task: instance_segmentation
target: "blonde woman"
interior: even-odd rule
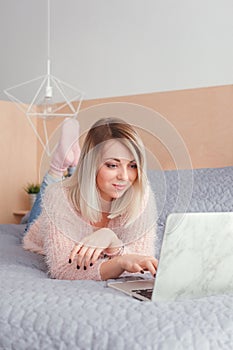
[[[50,275],[54,278],[71,280],[80,279],[106,280],[110,278],[117,278],[125,272],[134,273],[148,271],[155,277],[157,266],[157,261],[154,256],[156,232],[156,208],[153,196],[146,175],[146,163],[143,143],[137,133],[132,126],[122,120],[114,118],[106,118],[98,121],[91,127],[87,135],[80,154],[77,138],[78,128],[77,121],[69,120],[64,123],[60,142],[51,162],[51,166],[41,193],[37,213],[30,221],[23,243],[25,249],[45,255]],[[77,164],[76,169],[71,177],[62,181],[63,172],[68,168]],[[51,181],[56,183],[45,187]]]

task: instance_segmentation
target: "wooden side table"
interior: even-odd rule
[[[14,209],[13,214],[15,217],[16,223],[19,224],[23,216],[27,214],[29,210],[15,210]]]

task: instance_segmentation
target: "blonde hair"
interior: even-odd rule
[[[117,118],[105,118],[99,120],[92,126],[88,132],[83,145],[77,167],[73,175],[68,181],[69,196],[74,207],[80,212],[83,217],[92,223],[99,222],[102,217],[102,210],[100,202],[100,195],[96,183],[96,179],[100,163],[100,158],[101,152],[106,141],[114,139],[121,142],[132,154],[137,165],[137,177],[132,186],[119,198],[112,200],[110,213],[108,218],[112,219],[120,215],[124,215],[127,223],[132,222],[139,213],[147,185],[146,168],[146,163],[144,146],[141,139],[134,128],[129,124],[122,120]]]

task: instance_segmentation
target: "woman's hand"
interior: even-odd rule
[[[158,264],[158,260],[156,259],[152,256],[147,256],[135,254],[128,254],[120,256],[119,255],[118,260],[120,265],[123,270],[129,272],[134,273],[139,272],[144,273],[144,271],[150,271],[151,274],[155,277],[157,269]]]
[[[117,256],[112,259],[105,262],[101,264],[100,272],[102,280],[105,280],[113,278],[117,278],[125,271],[133,273],[137,273],[139,272],[144,273],[144,271],[148,271],[155,277],[157,269],[158,264],[158,260],[152,256],[148,256],[136,254],[125,254],[127,255]]]
[[[80,243],[76,244],[71,252],[69,259],[69,262],[72,262],[77,254],[77,268],[79,268],[83,265],[85,270],[89,266],[94,264],[98,259],[103,251],[108,248],[113,248],[118,246],[119,248],[122,243],[117,237],[115,233],[111,229],[107,228],[101,228],[83,239]]]

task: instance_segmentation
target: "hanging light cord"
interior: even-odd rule
[[[47,3],[48,4],[47,9],[47,15],[48,13],[47,22],[47,77],[47,83],[46,87],[45,98],[51,98],[53,93],[52,90],[50,79],[50,68],[51,64],[50,57],[50,11],[50,0],[48,0]]]
[[[50,0],[48,0],[47,3],[47,50],[48,60],[50,60]]]

